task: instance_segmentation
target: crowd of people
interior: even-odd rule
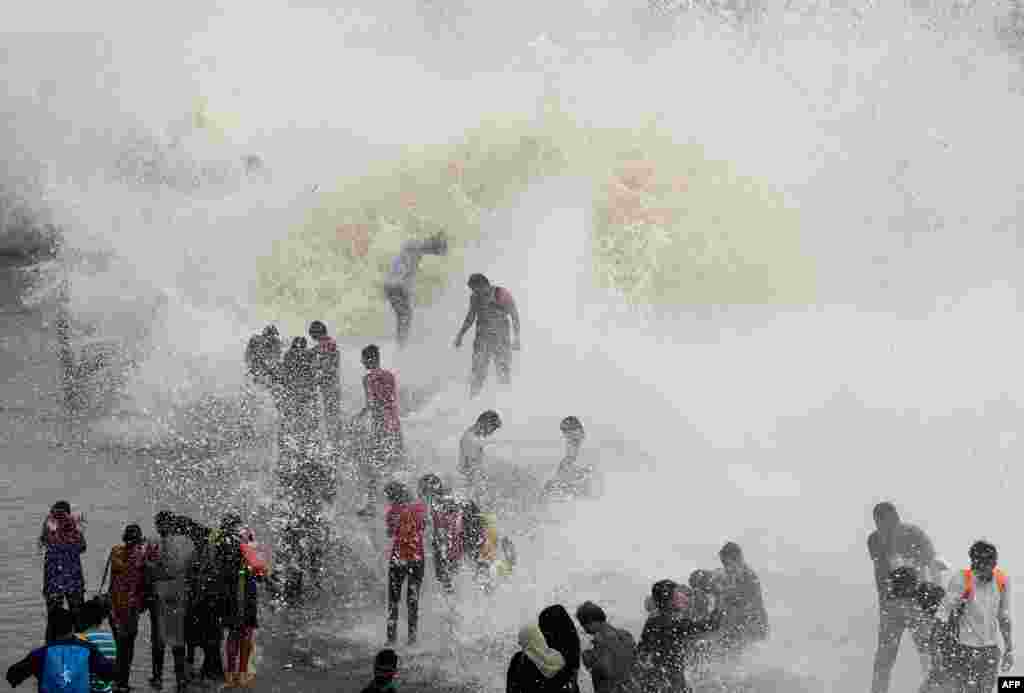
[[[268,577],[269,553],[238,515],[227,514],[216,528],[205,527],[190,518],[161,510],[154,519],[157,538],[147,539],[138,523],[125,526],[121,543],[111,548],[97,594],[86,601],[81,557],[86,548],[84,518],[71,512],[70,504],[63,500],[53,505],[43,527],[40,544],[45,553],[43,591],[47,605],[46,642],[8,670],[7,679],[13,687],[35,674],[41,693],[125,693],[131,689],[130,678],[141,617],[148,612],[151,631],[152,674],[148,684],[155,690],[162,689],[167,648],[171,649],[177,692],[182,693],[193,683],[211,682],[232,687],[250,687],[255,679],[249,668],[259,613],[259,585]],[[197,650],[202,652],[201,668],[195,669]]]
[[[418,641],[420,601],[429,553],[442,600],[456,599],[459,573],[468,572],[475,586],[491,594],[515,573],[518,558],[513,540],[499,533],[497,489],[489,482],[485,446],[503,424],[498,411],[485,410],[461,436],[456,466],[463,488],[455,489],[434,472],[421,475],[412,489],[395,473],[406,458],[395,375],[382,367],[380,348],[370,344],[361,351],[365,405],[347,421],[342,421],[339,350],[323,321],[313,321],[306,337],[295,337],[286,351],[278,330],[272,325],[250,339],[244,358],[253,381],[271,393],[281,415],[279,474],[282,485],[314,488],[302,503],[315,504],[329,484],[311,476],[309,460],[323,430],[360,469],[366,504],[357,513],[364,518],[383,517],[388,539],[386,648],[377,655],[371,691],[396,690],[398,625],[404,589],[408,644]],[[129,525],[108,558],[109,588],[86,602],[80,556],[85,550],[84,519],[64,501],[52,507],[39,539],[45,552],[44,591],[48,614],[45,644],[7,671],[12,686],[36,674],[42,691],[128,691],[139,620],[148,611],[152,630],[152,687],[161,688],[166,647],[171,647],[179,693],[197,679],[242,687],[253,683],[248,666],[258,621],[260,584],[268,577],[267,553],[238,515],[227,515],[215,530],[164,510],[154,518],[159,539],[148,541],[138,525]],[[575,609],[577,627],[564,605],[552,605],[519,631],[519,648],[507,669],[507,693],[578,690],[581,669],[589,670],[596,693],[687,692],[687,672],[704,672],[714,662],[730,662],[770,634],[760,580],[735,542],[727,542],[719,551],[720,568],[694,571],[685,581],[658,580],[645,600],[647,619],[639,638],[610,624],[602,607],[587,601]],[[880,624],[871,693],[887,693],[902,632],[910,630],[923,665],[922,693],[991,691],[998,671],[1013,667],[1009,578],[997,567],[997,548],[981,540],[969,548],[970,567],[949,576],[923,529],[903,522],[892,503],[880,503],[873,512],[877,530],[867,539],[878,591]],[[511,381],[511,354],[520,348],[519,313],[511,293],[478,273],[469,277],[470,307],[453,343],[457,349],[470,328],[476,326],[469,387],[470,398],[480,394],[493,361],[501,384]],[[442,234],[404,244],[381,285],[396,314],[398,346],[406,346],[412,325],[413,283],[422,256],[447,254],[447,239]],[[578,461],[586,433],[579,417],[567,416],[559,424],[567,452],[540,493],[540,501],[596,496],[594,467]],[[578,629],[592,638],[592,648],[583,650]],[[194,670],[197,649],[203,652],[202,668]],[[378,489],[382,489],[387,504],[378,511]]]

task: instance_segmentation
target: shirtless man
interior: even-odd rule
[[[482,413],[474,424],[466,430],[460,441],[459,458],[457,469],[466,479],[467,492],[475,502],[483,507],[490,507],[486,501],[490,491],[487,477],[484,467],[484,447],[488,438],[501,428],[502,422],[498,413],[491,409]]]

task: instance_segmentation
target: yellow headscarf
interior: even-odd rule
[[[519,635],[519,643],[527,657],[532,661],[546,678],[551,678],[565,666],[565,660],[559,652],[549,647],[543,634],[537,624],[528,624],[521,629]]]

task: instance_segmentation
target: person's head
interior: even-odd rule
[[[712,592],[714,587],[713,582],[713,575],[710,571],[702,569],[696,569],[690,575],[688,581],[689,586],[695,590],[706,592]]]
[[[322,321],[316,320],[309,325],[308,334],[312,339],[317,340],[327,336],[327,327]]]
[[[560,424],[560,431],[566,439],[582,441],[584,437],[584,429],[582,424],[578,418],[574,416],[568,416],[563,419]]]
[[[263,331],[263,336],[269,338],[273,338],[275,339],[279,337],[279,332],[276,326],[271,324],[265,327]]]
[[[651,599],[655,608],[661,612],[666,612],[672,609],[674,597],[678,584],[671,580],[665,579],[657,582],[652,586],[651,595]]]
[[[734,572],[742,568],[744,561],[742,550],[739,545],[734,542],[727,542],[722,548],[719,553],[719,557],[724,569],[728,572]]]
[[[579,669],[581,647],[579,635],[570,615],[562,605],[552,605],[541,611],[538,620],[538,625],[550,647],[560,652],[565,659],[567,665],[575,669]]]
[[[238,529],[243,526],[243,521],[240,515],[232,512],[224,515],[221,521],[220,528],[225,534],[227,536],[237,535]]]
[[[590,601],[586,601],[577,608],[576,613],[576,619],[587,634],[593,635],[602,625],[606,623],[606,615],[603,609],[596,604]]]
[[[378,652],[374,661],[374,674],[375,678],[387,679],[394,678],[398,672],[398,657],[396,653],[393,649],[385,649]]]
[[[418,490],[421,497],[429,499],[441,495],[443,488],[443,481],[435,474],[429,473],[420,478],[418,485]]]
[[[489,279],[484,274],[475,273],[470,276],[467,283],[468,288],[475,294],[480,295],[486,295],[489,291],[491,287]]]
[[[160,537],[166,537],[172,532],[175,523],[173,513],[165,510],[157,513],[154,519],[154,524]]]
[[[122,536],[123,543],[130,546],[141,544],[143,541],[143,534],[140,525],[132,523],[126,526]]]
[[[103,622],[110,616],[102,600],[98,597],[94,597],[83,604],[78,614],[78,627],[80,631],[85,631],[101,627]]]
[[[501,418],[497,412],[492,410],[488,410],[480,414],[476,422],[476,427],[477,431],[480,435],[487,436],[491,435],[501,428],[502,424]]]
[[[372,344],[363,348],[361,354],[361,361],[365,368],[369,369],[380,368],[380,351],[378,346]]]
[[[887,501],[878,503],[873,510],[873,516],[876,526],[879,531],[886,532],[890,531],[900,524],[900,517],[894,504]]]
[[[428,247],[434,252],[439,255],[447,255],[448,251],[448,240],[447,235],[443,230],[431,236],[428,240]]]
[[[291,347],[292,350],[304,350],[308,348],[308,343],[305,337],[296,337],[292,340]]]
[[[54,503],[51,509],[51,513],[56,514],[71,514],[71,507],[69,502],[61,500]]]
[[[971,569],[975,577],[982,582],[988,582],[992,580],[994,575],[994,571],[998,562],[998,552],[995,546],[991,543],[983,540],[979,540],[972,545],[969,551],[969,555],[971,563]]]
[[[394,504],[407,503],[410,495],[404,484],[396,481],[391,481],[384,487],[384,494],[388,501]]]
[[[75,620],[70,611],[61,607],[57,607],[49,612],[48,618],[52,625],[53,631],[57,639],[62,639],[70,637],[74,634],[75,626]]]

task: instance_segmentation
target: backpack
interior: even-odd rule
[[[974,580],[973,571],[969,568],[962,571],[965,587],[964,591],[961,595],[957,607],[950,613],[946,628],[950,633],[953,642],[959,642],[960,628],[960,623],[968,601],[974,598]],[[1006,573],[995,567],[994,572],[994,579],[1000,594],[1005,593],[1007,578]]]
[[[89,662],[91,650],[86,643],[63,643],[48,646],[45,651],[43,664],[39,679],[38,689],[40,693],[90,693],[90,669]]]

